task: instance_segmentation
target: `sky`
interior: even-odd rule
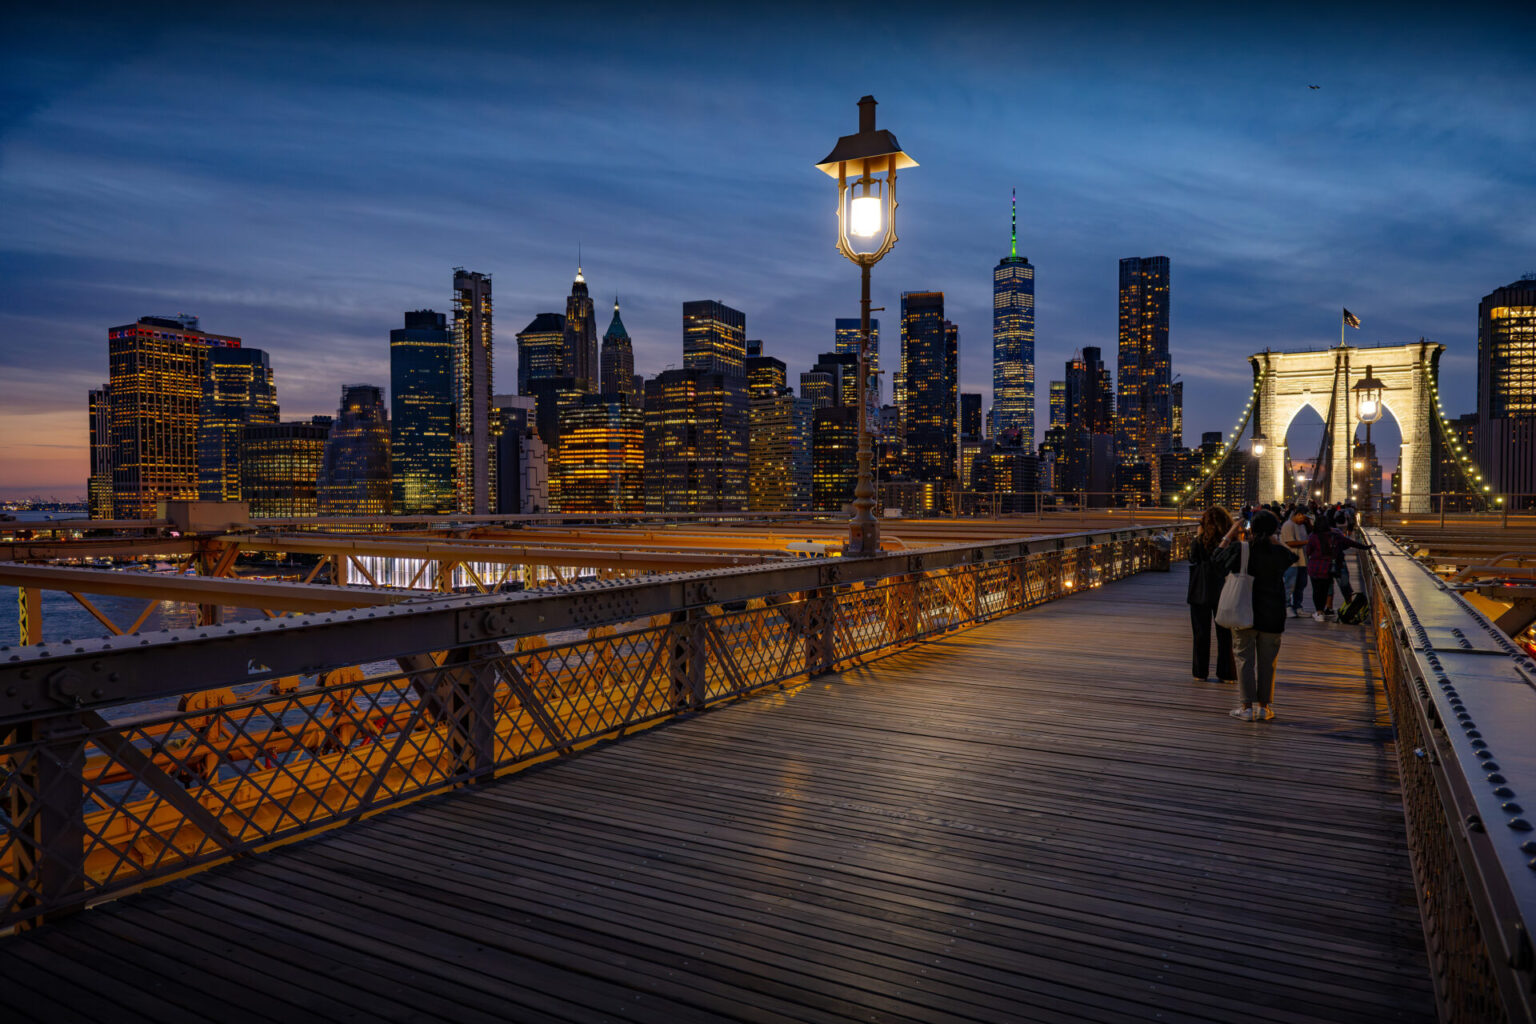
[[[1036,266],[1038,427],[1045,428],[1047,384],[1079,347],[1117,348],[1116,262],[1125,256],[1169,256],[1172,370],[1185,382],[1185,444],[1233,424],[1250,389],[1249,353],[1335,344],[1343,305],[1363,320],[1353,344],[1440,341],[1447,411],[1474,409],[1476,310],[1481,296],[1536,269],[1536,67],[1517,5],[1200,8],[1172,4],[702,5],[296,4],[70,6],[62,13],[8,13],[0,61],[0,497],[84,495],[88,389],[106,379],[108,327],[181,311],[270,354],[284,419],[334,412],[344,383],[388,383],[388,334],[411,308],[449,309],[454,266],[494,275],[496,391],[515,391],[516,335],[538,312],[562,310],[580,255],[604,331],[617,294],[644,375],[681,363],[681,302],[714,297],[746,313],[747,332],[797,375],[832,346],[834,318],[857,315],[858,270],[835,253],[835,184],[811,166],[857,126],[857,98],[874,94],[880,122],[921,165],[899,177],[898,245],[873,271],[885,367],[895,366],[900,292],[941,289],[960,336],[961,390],[991,393],[991,269],[1008,251],[1009,190],[1018,189],[1020,250]],[[1376,429],[1387,461],[1398,436],[1390,421]]]

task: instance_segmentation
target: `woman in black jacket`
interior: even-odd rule
[[[1232,518],[1222,506],[1211,506],[1203,515],[1198,533],[1191,545],[1189,557],[1189,576],[1186,599],[1190,607],[1193,642],[1193,678],[1197,681],[1208,681],[1212,624],[1227,570],[1212,559],[1223,537],[1232,526]],[[1233,654],[1231,631],[1217,624],[1215,631],[1217,646],[1217,677],[1224,682],[1235,682],[1237,675]]]
[[[1271,512],[1259,511],[1253,515],[1246,545],[1248,549],[1247,570],[1252,577],[1253,627],[1233,630],[1242,704],[1230,713],[1241,721],[1267,721],[1275,717],[1271,706],[1275,680],[1275,669],[1286,617],[1285,570],[1294,564],[1294,554],[1278,542],[1279,521]],[[1232,573],[1240,570],[1243,544],[1238,543],[1239,527],[1234,525],[1223,538],[1214,560]]]

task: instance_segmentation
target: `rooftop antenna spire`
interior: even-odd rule
[[[1011,257],[1017,257],[1017,234],[1016,211],[1016,188],[1012,189],[1011,212]]]
[[[578,282],[584,282],[584,279],[582,271],[582,262],[581,243],[579,240],[578,245],[578,268],[575,280]]]

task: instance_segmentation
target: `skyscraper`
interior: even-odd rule
[[[745,315],[715,300],[696,300],[683,303],[684,367],[710,373],[743,377],[746,354]]]
[[[317,416],[310,420],[248,426],[242,430],[241,485],[243,500],[248,501],[252,518],[316,516],[318,510],[317,487],[331,421],[329,417]]]
[[[490,275],[454,268],[454,370],[456,415],[455,426],[455,510],[464,513],[484,514],[491,511],[491,497],[495,492],[492,455],[492,377],[493,321],[492,284]]]
[[[956,327],[944,319],[944,294],[940,292],[903,292],[901,299],[902,372],[907,402],[904,419],[907,457],[911,479],[921,482],[949,481],[956,479],[957,437],[958,336]]]
[[[634,389],[634,363],[632,342],[621,319],[618,301],[615,297],[612,320],[602,339],[600,358],[601,393],[631,396]]]
[[[516,336],[518,352],[517,394],[526,396],[534,393],[533,382],[550,378],[567,376],[565,346],[566,318],[559,313],[540,313]]]
[[[200,408],[198,443],[199,498],[205,501],[242,501],[240,463],[243,428],[247,425],[279,422],[279,412],[272,372],[266,352],[251,348],[210,348],[207,354]]]
[[[1066,426],[1066,384],[1064,380],[1054,380],[1049,382],[1049,426],[1053,428]]]
[[[1100,348],[1088,346],[1067,362],[1064,383],[1065,426],[1062,457],[1058,465],[1057,489],[1067,491],[1108,492],[1113,486],[1114,395],[1109,372],[1102,361]]]
[[[325,444],[317,489],[318,514],[325,516],[381,516],[389,514],[391,502],[390,455],[390,426],[382,389],[377,386],[360,384],[343,386],[338,413]]]
[[[794,489],[796,447],[796,397],[782,382],[783,363],[770,357],[749,358],[749,366],[760,360],[777,364],[779,383],[774,384],[763,381],[750,385],[748,449],[749,473],[749,509],[753,511],[783,511],[796,509]],[[749,380],[754,373],[749,367]]]
[[[391,464],[392,512],[403,515],[448,513],[455,510],[454,437],[454,343],[447,326],[447,316],[429,309],[404,313],[404,327],[390,330]]]
[[[857,477],[858,413],[856,405],[818,409],[814,414],[812,437],[812,509],[822,511],[837,511],[853,500]]]
[[[1117,454],[1120,459],[1151,462],[1155,455],[1169,448],[1171,420],[1170,405],[1171,363],[1169,352],[1169,261],[1167,257],[1125,258],[1119,262],[1119,329]]]
[[[972,438],[980,440],[982,435],[982,419],[981,400],[982,396],[978,393],[960,393],[960,434],[962,438]]]
[[[1026,450],[1033,451],[1035,436],[1035,342],[1034,269],[1027,259],[1017,254],[1016,193],[1012,204],[1011,253],[996,265],[993,275],[993,413],[992,435],[999,438],[1005,430],[1019,429]]]
[[[1527,276],[1485,296],[1478,307],[1478,394],[1477,459],[1491,495],[1505,496],[1505,504],[1523,508],[1536,507],[1536,277]]]
[[[88,393],[89,440],[88,516],[93,519],[114,519],[112,492],[110,425],[110,386],[104,383],[100,389],[90,389]]]
[[[114,517],[119,518],[155,518],[159,501],[169,499],[192,500],[198,498],[198,436],[204,377],[210,348],[240,348],[240,338],[202,333],[195,316],[178,315],[174,317],[142,317],[135,323],[108,329],[110,375],[108,392]]]
[[[561,413],[560,444],[554,455],[552,470],[558,480],[559,512],[640,512],[645,510],[644,478],[645,466],[643,413],[624,394],[607,392],[600,394],[583,394]]]
[[[748,498],[747,402],[744,376],[710,372],[692,367],[665,371],[645,382],[645,475],[646,511],[656,512],[744,511]]]
[[[820,368],[802,372],[800,376],[800,395],[810,401],[813,409],[831,408],[837,405],[840,391],[838,377],[826,368]]]
[[[768,395],[777,394],[787,388],[787,369],[783,361],[771,356],[758,355],[747,357],[747,384],[749,396]]]
[[[594,308],[580,265],[578,267],[567,302],[564,326],[564,352],[566,360],[565,375],[574,377],[578,390],[585,392],[596,392],[600,384],[599,352],[595,326]]]

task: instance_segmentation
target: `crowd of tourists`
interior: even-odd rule
[[[1304,504],[1244,506],[1237,518],[1219,505],[1206,510],[1190,550],[1187,601],[1190,609],[1193,641],[1193,676],[1196,681],[1210,680],[1212,634],[1216,645],[1216,678],[1238,685],[1241,704],[1229,713],[1241,721],[1272,721],[1276,663],[1287,618],[1303,618],[1303,602],[1310,584],[1313,621],[1358,624],[1364,620],[1365,597],[1353,590],[1346,556],[1349,549],[1366,547],[1357,537],[1358,517],[1354,504],[1327,505],[1313,500]]]

